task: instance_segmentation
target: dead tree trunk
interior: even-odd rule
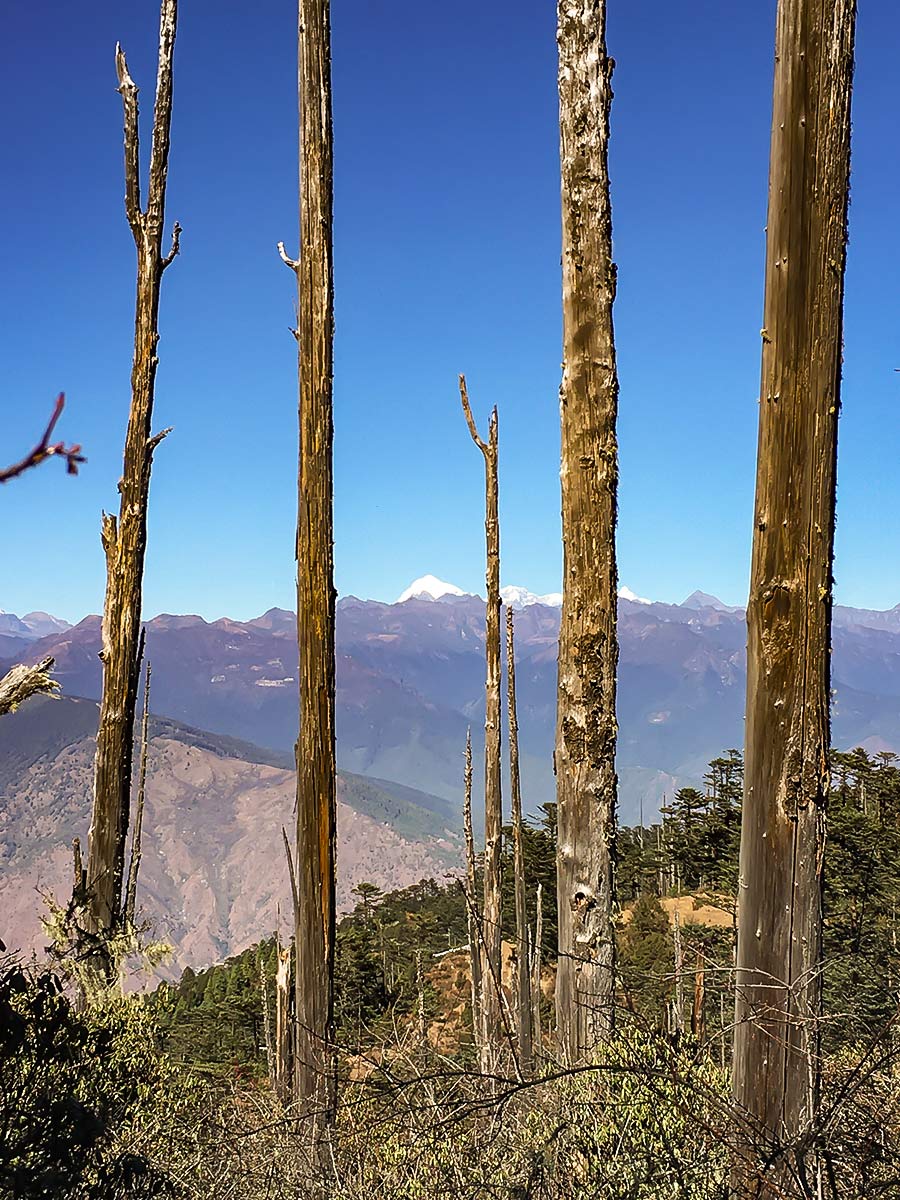
[[[464,785],[464,828],[466,855],[466,890],[467,924],[470,960],[473,1040],[479,1065],[484,1070],[484,1053],[485,1039],[481,969],[481,935],[476,884],[476,868],[472,818],[472,788],[473,778],[471,732],[470,728],[467,732]]]
[[[676,906],[673,916],[674,981],[675,989],[673,1020],[674,1033],[683,1034],[685,1026],[684,1019],[685,996],[683,971],[684,961],[679,913]]]
[[[143,709],[141,731],[141,747],[137,798],[132,836],[131,849],[124,910],[124,926],[127,931],[134,928],[137,883],[142,853],[142,827],[145,798],[149,735],[149,710],[151,671],[149,659],[146,664]]]
[[[335,841],[336,837],[335,692],[333,529],[333,254],[332,250],[333,158],[330,40],[330,0],[299,0],[298,20],[300,259],[290,260],[279,243],[279,254],[297,275],[299,424],[298,520],[296,537],[298,633],[300,660],[300,731],[296,749],[297,777],[296,863],[299,900],[295,932],[297,1044],[295,1058],[295,1097],[329,1120],[334,1110],[333,1013],[335,925]]]
[[[842,347],[842,313],[849,176],[855,1],[779,0],[777,20],[758,459],[750,597],[748,607],[748,665],[745,783],[741,841],[736,1016],[733,1074],[734,1094],[770,1144],[794,1138],[815,1119],[818,1105],[822,875],[830,734],[830,643],[836,459]]]
[[[264,960],[259,961],[259,976],[264,1044],[266,1056],[267,1074],[270,1086],[274,1091],[276,1084],[276,1063],[272,1036],[268,989]]]
[[[562,196],[563,285],[563,377],[561,386],[563,577],[555,770],[557,775],[559,955],[556,996],[560,1049],[570,1063],[584,1059],[612,1030],[615,1018],[613,901],[617,784],[616,772],[617,575],[615,541],[618,466],[616,429],[618,392],[613,320],[616,272],[613,260],[608,154],[612,61],[606,53],[606,0],[558,0],[558,28]]]
[[[512,608],[507,607],[507,665],[509,744],[512,822],[514,850],[514,880],[516,927],[516,1028],[520,1069],[525,1078],[529,1077],[533,1069],[533,1024],[528,936],[522,809],[519,762],[515,664],[514,616]]]
[[[103,514],[102,541],[106,557],[107,579],[102,626],[103,679],[94,771],[94,795],[88,859],[88,931],[103,941],[118,927],[129,816],[135,712],[140,669],[139,646],[149,487],[154,450],[168,431],[151,435],[157,359],[159,299],[162,274],[178,254],[180,227],[175,223],[170,251],[164,256],[162,246],[172,103],[173,59],[178,0],[162,0],[157,79],[146,209],[141,208],[138,89],[129,74],[124,52],[116,46],[116,68],[124,112],[125,171],[125,209],[137,250],[137,276],[134,355],[131,379],[132,396],[126,436],[119,517]],[[97,976],[110,984],[118,970],[110,955],[101,952],[96,965]]]
[[[542,884],[538,883],[536,898],[536,912],[535,933],[532,957],[532,985],[533,1029],[533,1045],[540,1054],[542,1044],[541,1021],[541,981],[543,926],[542,895]]]
[[[485,467],[486,607],[485,653],[486,661],[484,897],[482,920],[482,997],[484,1012],[486,1051],[494,1058],[505,1041],[500,990],[502,933],[501,912],[502,797],[501,792],[501,624],[498,459],[498,420],[496,407],[492,412],[487,443],[479,436],[470,407],[464,375],[459,376],[461,402],[471,437],[483,455]]]
[[[277,961],[275,983],[276,1007],[275,1062],[275,1090],[281,1101],[287,1101],[291,1093],[293,1081],[293,1023],[291,1009],[291,947],[283,948],[278,944],[277,949]]]
[[[705,956],[702,946],[697,953],[696,972],[695,976],[694,993],[691,1018],[691,1032],[698,1042],[703,1042],[705,1038],[705,1016],[704,1012],[705,1002]]]

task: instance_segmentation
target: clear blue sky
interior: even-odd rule
[[[475,591],[482,583],[481,463],[459,413],[455,373],[465,370],[479,420],[497,402],[501,417],[504,580],[545,592],[559,587],[558,512],[559,238],[554,5],[549,1],[335,0],[337,581],[340,591],[392,600],[413,577],[431,571]],[[610,49],[616,59],[612,167],[620,290],[616,313],[621,375],[620,578],[640,594],[678,601],[697,586],[739,603],[746,594],[756,435],[774,0],[610,0]],[[183,0],[178,41],[168,217],[183,224],[182,256],[164,279],[156,426],[175,425],[154,467],[145,609],[245,618],[292,600],[296,425],[292,279],[273,249],[280,238],[296,246],[295,12],[292,0]],[[157,10],[154,0],[84,5],[37,0],[8,7],[0,53],[0,138],[4,168],[0,230],[0,458],[12,460],[31,444],[60,388],[69,394],[60,435],[83,442],[89,462],[74,480],[53,462],[2,491],[0,607],[17,612],[43,607],[73,620],[103,604],[100,508],[115,509],[129,387],[135,255],[122,207],[121,118],[112,54],[121,39],[149,118],[155,77]],[[900,601],[898,258],[897,54],[900,19],[894,0],[867,0],[859,17],[844,401],[839,480],[838,597],[845,602],[884,608]]]

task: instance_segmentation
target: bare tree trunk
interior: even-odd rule
[[[131,850],[124,911],[124,923],[126,930],[134,927],[137,881],[141,862],[142,826],[145,798],[149,737],[149,710],[151,671],[149,659],[145,667],[145,681],[141,733],[141,748],[137,799],[132,836]]]
[[[500,990],[502,947],[501,909],[502,800],[501,787],[501,624],[498,459],[498,419],[496,406],[492,412],[487,443],[480,438],[472,415],[464,376],[460,374],[459,383],[462,406],[472,439],[483,454],[485,467],[486,607],[485,653],[486,659],[485,783],[485,831],[482,982],[486,1043],[486,1052],[495,1058],[504,1042],[504,1033]]]
[[[140,666],[139,646],[149,487],[154,450],[169,430],[151,436],[157,358],[159,301],[162,276],[178,252],[180,227],[175,223],[171,248],[164,257],[162,245],[172,103],[172,68],[177,16],[177,0],[162,0],[157,79],[146,209],[141,209],[138,90],[130,76],[123,50],[116,46],[116,68],[124,111],[125,167],[125,209],[137,250],[137,275],[134,354],[131,380],[132,396],[126,436],[119,517],[103,513],[102,541],[106,556],[107,580],[102,626],[103,679],[94,771],[94,795],[88,859],[88,931],[103,941],[118,927],[129,816],[134,725]],[[95,966],[99,982],[113,983],[118,969],[110,954],[101,952]]]
[[[425,995],[425,985],[423,963],[423,956],[421,948],[417,948],[415,954],[415,962],[417,997],[417,1026],[419,1047],[423,1051],[427,1046],[427,1029]]]
[[[49,673],[55,663],[53,657],[48,657],[33,665],[16,665],[4,676],[0,679],[0,715],[15,712],[19,705],[32,695],[39,694],[53,695],[59,688],[59,684],[51,678]]]
[[[777,19],[757,481],[748,623],[748,666],[745,783],[741,843],[736,1015],[733,1074],[734,1095],[770,1145],[794,1139],[816,1119],[819,1099],[819,1035],[823,856],[830,739],[830,647],[836,458],[842,346],[842,313],[850,155],[850,109],[856,0],[779,0]],[[777,1171],[759,1195],[780,1195]]]
[[[697,954],[697,959],[693,1002],[691,1020],[691,1032],[698,1042],[703,1042],[705,1038],[705,1018],[704,1014],[705,996],[705,956],[702,947]]]
[[[259,962],[259,977],[265,1052],[266,1056],[267,1073],[270,1086],[274,1091],[276,1084],[276,1065],[271,1026],[267,980],[264,961]]]
[[[300,456],[298,484],[297,571],[298,638],[300,651],[300,733],[296,748],[297,776],[296,863],[299,901],[295,931],[297,1044],[295,1059],[295,1096],[330,1121],[336,1100],[333,1047],[336,798],[333,525],[333,254],[332,250],[333,160],[330,45],[330,0],[299,0],[298,22],[300,259],[288,259],[280,242],[278,251],[297,277]]]
[[[514,878],[516,925],[516,1027],[520,1070],[526,1078],[531,1075],[533,1068],[533,1022],[531,992],[530,965],[528,951],[528,931],[521,792],[519,763],[515,663],[514,613],[508,606],[506,615],[507,623],[507,666],[509,741],[512,823],[514,850]]]
[[[681,1035],[684,1031],[684,1013],[685,1001],[683,971],[684,963],[679,912],[676,907],[673,917],[674,977],[675,990],[674,1013],[674,1031]]]
[[[471,732],[470,728],[467,733],[464,781],[465,785],[463,814],[466,854],[466,892],[467,922],[471,976],[471,994],[473,1037],[478,1062],[481,1069],[485,1067],[484,1059],[485,1037],[481,969],[481,937],[476,884],[476,871],[472,816],[472,788],[473,778]]]
[[[293,1080],[293,1023],[291,1011],[291,947],[283,948],[278,944],[275,984],[276,1007],[275,1070],[275,1089],[281,1101],[287,1101],[291,1093]]]
[[[541,1019],[541,981],[543,926],[542,895],[542,883],[537,886],[535,934],[532,957],[532,995],[533,1017],[533,1045],[540,1054],[542,1046]]]
[[[615,543],[618,468],[616,430],[618,391],[613,321],[616,272],[612,257],[612,232],[608,161],[612,63],[606,52],[606,0],[558,0],[558,24],[562,199],[564,369],[561,388],[563,580],[555,770],[557,775],[559,956],[556,996],[558,1029],[562,1054],[570,1063],[585,1059],[613,1029],[615,996],[613,904],[617,786],[616,769],[617,574]]]

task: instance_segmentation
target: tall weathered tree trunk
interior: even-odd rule
[[[485,653],[486,663],[484,900],[482,918],[482,997],[484,1016],[486,1052],[494,1059],[505,1041],[500,990],[502,958],[501,897],[502,808],[501,777],[501,625],[498,457],[498,419],[496,406],[492,412],[487,443],[479,436],[468,399],[465,376],[459,376],[461,402],[471,437],[482,453],[485,467],[486,605]]]
[[[820,1009],[821,903],[830,726],[830,642],[836,458],[842,346],[842,315],[850,152],[850,109],[856,0],[780,0],[777,20],[758,459],[751,583],[748,611],[748,667],[745,784],[741,839],[734,1093],[770,1144],[794,1138],[816,1118],[819,1086],[817,1017]]]
[[[561,386],[563,581],[555,768],[557,777],[559,957],[556,994],[558,1030],[562,1055],[572,1063],[587,1057],[615,1024],[613,899],[617,787],[616,769],[617,576],[615,542],[618,467],[616,430],[618,391],[613,321],[616,272],[612,257],[612,232],[608,158],[613,63],[606,53],[606,0],[558,0],[558,30],[562,198],[563,298],[563,377]]]
[[[275,1067],[274,1076],[276,1093],[283,1102],[288,1100],[292,1089],[293,1075],[293,1023],[291,1009],[291,947],[282,948],[278,943],[276,947],[277,957],[275,983],[276,1011],[275,1054]]]
[[[516,1028],[520,1069],[525,1078],[529,1077],[533,1069],[533,1027],[531,974],[528,947],[528,930],[524,852],[524,840],[519,762],[515,662],[514,616],[512,608],[507,607],[507,676],[512,830],[514,847],[514,884],[516,927]]]
[[[485,1030],[482,997],[481,956],[481,933],[476,886],[476,866],[472,820],[472,791],[473,775],[471,733],[470,728],[467,732],[465,760],[463,817],[466,855],[466,890],[467,926],[470,958],[472,1022],[474,1043],[479,1066],[484,1069]]]
[[[173,62],[177,12],[177,0],[162,0],[157,79],[146,209],[141,208],[138,89],[130,76],[123,50],[116,46],[116,68],[124,112],[125,170],[125,209],[137,250],[137,276],[134,355],[131,379],[132,397],[126,436],[119,517],[103,514],[102,541],[106,556],[107,580],[102,626],[103,679],[94,771],[94,790],[87,873],[88,898],[87,927],[103,943],[119,924],[130,800],[135,712],[140,669],[139,644],[149,487],[154,450],[168,431],[151,435],[157,359],[159,298],[163,272],[178,253],[180,227],[175,223],[171,248],[165,256],[162,250],[172,102]],[[101,951],[95,965],[97,976],[108,984],[114,981],[117,967],[110,955]]]
[[[335,1083],[332,1047],[335,922],[335,850],[336,828],[334,590],[333,573],[333,256],[332,245],[333,167],[329,0],[299,0],[298,40],[300,259],[290,260],[279,243],[281,257],[296,273],[298,293],[299,452],[297,554],[297,597],[300,668],[300,733],[296,748],[297,776],[296,866],[299,899],[295,932],[297,1045],[295,1055],[295,1097],[326,1117],[334,1113]]]
[[[536,898],[536,911],[535,934],[532,955],[532,995],[533,1017],[533,1043],[539,1054],[542,1048],[541,1013],[541,982],[542,960],[543,930],[543,917],[542,884],[538,883]]]
[[[132,836],[131,849],[123,917],[126,930],[134,927],[136,903],[137,884],[142,854],[142,828],[145,799],[149,744],[149,705],[150,699],[151,665],[148,659],[145,668],[145,679],[141,734],[141,748],[140,755],[137,799]],[[143,631],[140,645],[143,646]]]

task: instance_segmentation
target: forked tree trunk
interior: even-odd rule
[[[102,627],[103,680],[94,770],[94,789],[87,872],[88,902],[86,921],[88,932],[100,939],[101,949],[94,964],[98,982],[113,983],[118,968],[113,957],[101,948],[119,925],[129,815],[135,714],[140,668],[139,644],[149,487],[154,450],[166,433],[151,434],[157,360],[159,298],[163,272],[178,252],[180,227],[175,223],[171,248],[164,256],[162,249],[172,101],[172,72],[177,12],[177,0],[162,0],[157,79],[146,209],[141,208],[138,90],[130,76],[123,50],[116,46],[116,67],[124,111],[125,169],[125,209],[137,250],[137,277],[134,354],[131,380],[132,396],[126,436],[119,517],[103,514],[102,541],[106,556],[107,578]]]
[[[482,1000],[484,1012],[485,1053],[493,1059],[489,1069],[494,1069],[501,1046],[505,1043],[501,992],[502,942],[501,911],[502,796],[501,789],[501,621],[498,459],[498,420],[496,407],[492,412],[487,443],[479,436],[468,399],[465,376],[459,376],[461,402],[471,437],[483,455],[485,468],[486,604],[485,652],[486,658],[485,805],[484,899],[482,917]]]
[[[608,155],[612,62],[606,53],[606,0],[558,0],[558,30],[562,197],[563,301],[563,377],[561,386],[563,573],[555,766],[557,780],[559,957],[556,993],[558,1032],[562,1054],[571,1064],[586,1058],[614,1027],[614,953],[613,898],[617,789],[616,769],[617,575],[615,545],[618,464],[616,430],[618,391],[613,322],[616,273],[613,261]]]
[[[507,607],[507,675],[512,831],[514,847],[514,885],[516,928],[516,1027],[520,1071],[527,1079],[533,1071],[533,1027],[531,975],[529,956],[522,809],[518,742],[515,660],[514,616],[512,608]]]
[[[300,731],[296,749],[297,779],[296,861],[298,896],[295,931],[297,1044],[295,1048],[295,1097],[329,1120],[334,1111],[333,1002],[335,927],[335,851],[336,825],[334,592],[333,571],[333,264],[332,241],[333,177],[329,0],[299,0],[298,40],[300,259],[290,260],[279,243],[281,257],[296,273],[298,289],[299,460],[297,540],[297,597],[300,668]]]
[[[734,1092],[770,1145],[794,1138],[816,1118],[819,1094],[818,1022],[821,988],[822,873],[830,736],[830,645],[836,458],[842,346],[842,315],[850,152],[850,113],[856,0],[780,0],[777,19],[758,458],[751,584],[748,611],[748,663],[745,783],[741,841]],[[781,1194],[775,1177],[758,1194]]]
[[[463,811],[466,858],[466,891],[467,925],[470,961],[473,1040],[479,1065],[484,1070],[484,1057],[485,1035],[482,996],[481,957],[481,932],[476,883],[476,867],[472,819],[472,790],[473,776],[471,734],[470,728],[467,732],[464,783],[464,807]]]

